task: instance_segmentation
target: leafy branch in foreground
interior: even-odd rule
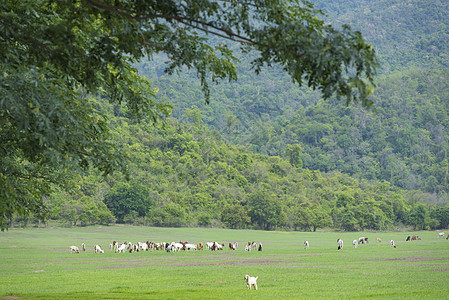
[[[340,32],[317,18],[321,13],[304,1],[191,1],[51,0],[23,1],[5,0],[0,3],[0,196],[0,221],[2,230],[7,227],[7,221],[14,212],[39,214],[45,210],[41,198],[51,192],[51,179],[60,178],[56,183],[63,186],[75,166],[83,168],[98,167],[105,175],[117,170],[126,171],[126,155],[110,144],[107,121],[100,113],[93,97],[105,97],[113,104],[125,104],[136,118],[151,118],[155,123],[170,115],[170,106],[157,101],[156,92],[145,78],[139,77],[131,66],[133,62],[162,52],[167,58],[166,72],[172,74],[186,67],[195,69],[201,82],[207,102],[209,98],[209,81],[233,80],[237,79],[235,59],[229,46],[223,43],[212,44],[211,37],[219,37],[239,43],[245,51],[255,50],[256,55],[252,63],[257,73],[263,65],[281,64],[295,82],[321,90],[325,99],[333,95],[369,105],[368,96],[372,89],[374,71],[376,64],[374,52],[371,46],[365,43],[360,34],[345,27]]]

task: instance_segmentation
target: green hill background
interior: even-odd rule
[[[51,217],[75,225],[116,222],[163,226],[222,226],[233,228],[288,229],[315,230],[326,227],[348,230],[391,230],[405,225],[418,229],[447,228],[449,221],[448,175],[449,77],[449,1],[405,1],[313,1],[326,15],[325,19],[334,24],[348,24],[359,31],[376,49],[380,64],[371,109],[346,105],[333,99],[324,102],[318,92],[294,85],[282,69],[274,65],[256,76],[250,65],[251,53],[237,55],[240,61],[237,81],[211,86],[210,104],[206,105],[197,76],[188,71],[170,77],[164,73],[164,57],[155,57],[135,65],[139,72],[152,80],[160,99],[173,105],[173,114],[164,126],[154,126],[146,120],[137,122],[130,119],[125,108],[108,104],[100,99],[96,100],[98,107],[109,119],[112,132],[111,139],[130,155],[130,181],[120,174],[104,178],[94,170],[79,176],[79,189],[70,193],[58,191],[47,201],[51,210]],[[16,222],[30,222],[17,218]]]

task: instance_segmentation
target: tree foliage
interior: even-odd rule
[[[250,218],[247,214],[247,212],[244,207],[239,204],[236,204],[224,209],[221,214],[221,220],[227,227],[235,229],[242,228],[251,223],[251,219]]]
[[[153,203],[149,197],[149,193],[147,188],[141,184],[133,183],[120,182],[116,185],[105,194],[104,202],[120,223],[123,222],[128,214],[136,213],[136,215],[140,217],[145,216],[153,205]]]
[[[150,128],[146,122],[138,124],[128,119],[130,113],[116,105],[105,113],[114,129],[111,136],[130,157],[130,174],[134,180],[148,187],[155,205],[144,217],[129,213],[123,221],[161,226],[226,226],[232,228],[278,228],[309,230],[326,227],[348,230],[383,230],[406,226],[418,229],[447,229],[448,203],[448,160],[447,112],[448,78],[445,45],[436,39],[448,23],[447,15],[442,14],[449,1],[435,1],[433,5],[417,0],[406,2],[394,0],[373,2],[347,1],[316,1],[331,18],[336,16],[361,29],[369,41],[375,39],[384,74],[378,77],[376,91],[372,96],[376,109],[372,113],[356,106],[341,105],[333,101],[323,102],[318,93],[291,85],[289,76],[280,66],[264,70],[257,77],[250,72],[253,53],[234,53],[239,61],[239,81],[220,85],[211,90],[209,105],[204,105],[201,83],[195,81],[196,73],[188,70],[180,77],[164,76],[164,57],[156,55],[152,61],[143,61],[136,66],[160,86],[160,95],[174,103],[173,115],[177,120],[169,119],[165,129]],[[91,172],[82,176],[81,193],[103,202],[105,192],[125,179],[117,175],[106,180]],[[273,202],[281,207],[273,223],[263,222],[270,219],[263,209]],[[254,206],[252,201],[260,189],[266,193],[266,205]],[[52,217],[61,219],[61,207],[55,202],[50,211]],[[390,11],[401,11],[393,17]],[[221,140],[221,136],[226,136],[226,145]],[[431,70],[421,66],[433,65]]]
[[[76,197],[61,192],[53,194],[48,204],[54,219],[65,220],[65,198],[74,200],[76,210],[68,211],[80,225],[84,209],[80,209],[81,198],[105,202],[119,222],[160,226],[225,226],[231,228],[250,228],[271,230],[280,228],[311,231],[328,227],[347,230],[385,230],[407,225],[419,228],[439,228],[448,222],[445,218],[446,208],[421,205],[416,199],[424,198],[427,194],[410,194],[386,182],[357,180],[337,172],[327,173],[292,166],[290,162],[281,158],[247,152],[246,148],[230,145],[200,123],[181,123],[171,118],[164,127],[154,126],[145,121],[135,124],[125,117],[111,117],[112,125],[121,124],[112,131],[113,139],[119,141],[124,151],[130,151],[130,175],[133,179],[131,185],[120,175],[104,178],[92,170],[84,174]],[[138,213],[142,203],[149,203]],[[112,114],[112,106],[107,114]]]
[[[363,40],[360,33],[345,26],[339,31],[319,19],[320,14],[309,2],[256,0],[248,1],[165,1],[57,0],[19,1],[7,0],[0,3],[0,177],[0,196],[3,200],[0,209],[0,220],[2,230],[15,211],[21,214],[32,212],[43,217],[45,213],[42,198],[50,193],[52,184],[71,186],[66,171],[76,166],[86,169],[91,166],[97,167],[106,175],[115,170],[126,170],[126,155],[109,142],[108,122],[99,111],[93,96],[105,98],[112,103],[126,105],[130,115],[155,121],[166,118],[171,107],[155,100],[155,91],[147,80],[138,75],[132,64],[145,57],[152,58],[157,54],[164,54],[167,62],[164,72],[171,74],[187,68],[195,69],[207,101],[209,101],[209,83],[236,79],[235,57],[226,42],[215,42],[214,37],[238,44],[245,51],[255,50],[251,64],[257,73],[265,65],[279,64],[299,86],[304,83],[321,91],[326,99],[333,95],[368,105],[376,62],[373,48]]]

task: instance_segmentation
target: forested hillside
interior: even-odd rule
[[[448,116],[449,50],[449,2],[445,1],[410,1],[312,1],[327,15],[327,19],[336,24],[346,23],[361,31],[366,39],[376,48],[380,64],[377,86],[372,96],[374,104],[370,111],[355,105],[346,106],[333,101],[320,102],[320,94],[309,89],[296,87],[280,68],[270,68],[257,76],[251,70],[247,54],[240,56],[239,77],[237,82],[214,87],[210,105],[204,105],[197,82],[187,73],[180,77],[163,75],[163,61],[142,63],[139,67],[142,73],[153,79],[156,86],[160,87],[160,95],[174,104],[173,116],[184,123],[186,109],[197,107],[203,112],[205,124],[219,131],[227,141],[245,146],[252,152],[286,157],[285,149],[287,145],[299,143],[303,149],[302,158],[304,167],[325,172],[335,170],[357,178],[372,180],[385,180],[396,186],[409,190],[420,190],[433,194],[426,199],[436,203],[448,203],[447,193],[449,188],[447,179],[448,167],[447,154],[449,147],[447,130],[449,122]]]
[[[449,4],[444,0],[421,1],[415,0],[409,0],[403,1],[399,0],[353,1],[335,1],[319,0],[313,2],[326,13],[331,21],[341,24],[347,24],[363,33],[364,37],[376,48],[378,56],[381,62],[381,72],[386,74],[399,70],[405,70],[412,67],[444,69],[449,66],[449,44],[445,41],[449,40],[449,18],[448,14]]]
[[[357,180],[338,172],[324,173],[303,168],[300,156],[302,147],[297,144],[287,147],[288,161],[279,157],[252,153],[243,147],[227,144],[217,131],[211,131],[203,124],[201,112],[197,109],[187,110],[184,124],[172,118],[165,127],[156,127],[144,121],[138,124],[129,121],[125,112],[109,106],[108,113],[115,128],[113,137],[130,156],[132,163],[129,167],[131,180],[127,181],[119,175],[105,179],[95,172],[80,177],[80,191],[69,194],[62,191],[54,194],[47,202],[52,209],[51,217],[72,225],[103,224],[114,222],[161,226],[222,226],[234,228],[314,230],[326,227],[347,230],[391,230],[404,225],[409,225],[417,229],[430,229],[446,227],[449,221],[449,208],[431,208],[419,203],[413,202],[403,190],[391,186],[388,182]]]
[[[149,78],[158,89],[158,97],[172,104],[173,111],[165,126],[153,126],[148,120],[132,121],[126,108],[99,100],[97,105],[107,118],[112,129],[111,140],[130,156],[129,180],[117,173],[104,179],[95,169],[78,177],[79,189],[71,192],[58,191],[45,201],[50,206],[51,218],[78,225],[118,222],[162,226],[222,226],[237,228],[314,230],[326,227],[345,230],[392,229],[405,225],[418,229],[447,228],[449,221],[448,143],[449,111],[449,2],[442,0],[430,1],[339,1],[321,0],[312,2],[328,16],[322,17],[333,24],[347,24],[362,32],[364,37],[376,50],[380,65],[370,109],[332,99],[324,100],[319,92],[294,84],[288,74],[278,66],[266,68],[257,76],[250,65],[251,53],[235,53],[239,60],[237,81],[211,86],[210,104],[206,104],[201,84],[192,70],[185,70],[178,75],[166,75],[163,55],[136,63],[139,73]],[[15,222],[28,222],[26,218]]]

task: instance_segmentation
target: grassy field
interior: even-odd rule
[[[329,298],[337,299],[354,297],[388,299],[411,298],[444,299],[449,298],[449,240],[437,238],[437,232],[423,232],[413,233],[395,232],[387,233],[287,232],[186,228],[160,228],[116,226],[111,227],[11,229],[0,234],[0,299],[178,299],[275,298],[306,299]],[[112,240],[123,241],[187,241],[196,242],[217,241],[221,243],[238,242],[239,248],[232,252],[227,246],[224,251],[200,251],[168,253],[161,251],[130,253],[115,253],[108,248]],[[259,291],[246,290],[245,275],[258,276]],[[263,242],[263,251],[244,252],[244,244],[249,241]],[[361,236],[367,236],[371,242],[356,249],[350,243]],[[80,247],[84,241],[88,250],[79,254],[71,254],[68,246],[75,245]],[[414,234],[419,234],[423,240],[406,242],[405,237]],[[105,250],[105,254],[95,254],[92,247],[99,243]],[[344,249],[338,252],[336,240],[339,236],[345,241]],[[389,247],[390,238],[396,241],[397,249]],[[303,245],[304,240],[310,241],[310,248],[306,250]],[[382,238],[382,243],[376,243],[376,237]]]

